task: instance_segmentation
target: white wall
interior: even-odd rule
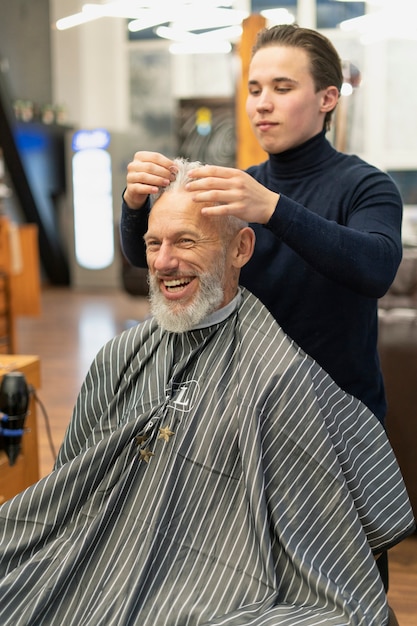
[[[51,40],[53,88],[54,103],[65,105],[68,122],[85,128],[105,127],[112,130],[123,131],[129,127],[128,110],[128,96],[129,90],[126,33],[126,25],[124,20],[107,18],[95,21],[64,31],[57,31],[53,26],[57,19],[78,11],[81,3],[76,0],[50,0],[50,13],[53,30]]]

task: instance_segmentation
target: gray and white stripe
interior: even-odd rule
[[[104,345],[92,364],[83,385],[54,472],[0,508],[0,621],[1,625],[130,626],[243,626],[384,625],[387,621],[386,599],[371,551],[386,549],[412,531],[414,522],[399,470],[382,428],[365,406],[340,390],[321,368],[290,341],[259,301],[245,290],[238,308],[224,323],[182,334],[163,333],[151,319]]]

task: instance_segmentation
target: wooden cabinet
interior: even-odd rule
[[[20,316],[37,316],[41,313],[40,284],[40,269],[38,247],[38,229],[36,224],[25,224],[19,225],[13,224],[5,215],[0,215],[0,353],[11,354],[19,352],[17,343],[15,319]]]
[[[22,444],[21,451],[14,465],[10,467],[8,458],[4,450],[0,450],[0,504],[22,491],[35,482],[39,480],[39,459],[37,426],[36,403],[32,393],[29,404],[29,411],[25,421],[25,432],[22,438]],[[6,372],[15,371],[22,372],[26,378],[27,384],[32,386],[36,391],[40,386],[40,362],[38,357],[23,355],[2,355],[0,357],[0,381]]]

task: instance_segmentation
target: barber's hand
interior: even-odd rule
[[[127,169],[127,186],[124,195],[124,199],[129,208],[134,209],[139,209],[144,205],[149,194],[157,193],[159,188],[167,186],[175,177],[176,169],[172,160],[159,153],[153,152],[140,151],[135,153],[133,161],[128,164]]]
[[[186,189],[193,192],[193,198],[196,202],[207,203],[217,203],[217,206],[202,208],[202,213],[209,215],[233,215],[247,222],[266,224],[274,212],[280,196],[263,186],[247,173],[237,169],[218,166],[206,165],[190,171],[188,177],[196,179],[186,185]]]

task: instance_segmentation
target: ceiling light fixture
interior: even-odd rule
[[[156,29],[156,33],[159,37],[173,41],[169,49],[172,54],[190,54],[227,53],[231,51],[232,47],[231,42],[239,39],[242,33],[242,26],[234,26],[211,30],[207,32],[199,34],[191,33],[175,26],[160,26]]]
[[[182,11],[173,7],[166,11],[163,15],[158,11],[154,10],[144,11],[141,17],[133,20],[129,23],[128,27],[131,32],[136,32],[155,25],[170,22],[174,24],[180,23],[182,29],[188,31],[225,27],[227,26],[240,25],[244,18],[248,16],[247,12],[232,9],[216,8],[207,9],[203,12],[197,7],[183,6]]]
[[[233,43],[238,40],[242,32],[241,22],[248,16],[249,12],[233,8],[234,1],[208,0],[112,0],[103,4],[93,3],[83,4],[81,12],[61,19],[56,22],[57,30],[63,30],[70,28],[105,17],[122,18],[129,20],[127,27],[129,31],[133,33],[148,29],[154,28],[157,36],[173,41],[170,50],[173,54],[188,53],[227,53],[231,51]]]
[[[207,28],[219,28],[225,26],[240,24],[249,13],[232,8],[234,2],[228,1],[212,0],[113,0],[104,4],[92,3],[84,4],[80,12],[57,20],[56,25],[57,30],[64,30],[104,17],[116,17],[134,20],[128,28],[133,32],[171,21],[180,19],[187,24],[185,28],[189,30]]]

